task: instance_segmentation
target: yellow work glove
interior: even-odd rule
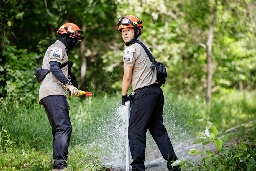
[[[67,84],[66,87],[71,93],[71,96],[79,96],[79,90],[75,87],[73,85]]]

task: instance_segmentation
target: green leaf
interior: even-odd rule
[[[189,154],[189,155],[193,155],[202,154],[202,152],[201,152],[196,149],[190,149]]]
[[[224,147],[226,148],[222,148],[222,150],[223,154],[228,155],[229,151],[230,153],[230,148],[228,147]]]
[[[196,136],[201,137],[205,137],[205,133],[203,132],[195,132]]]
[[[206,154],[210,156],[214,155],[214,153],[212,151],[206,150]]]
[[[255,158],[250,158],[248,161],[247,167],[251,169],[254,168],[254,167],[256,163],[254,159]]]
[[[207,120],[207,124],[206,129],[207,129],[211,128],[212,124],[212,122],[208,121]]]
[[[0,72],[4,71],[4,69],[0,64]]]
[[[24,14],[24,12],[23,12],[16,14],[16,19],[22,19]]]
[[[196,139],[194,142],[193,140],[193,144],[197,144],[201,143],[205,141],[205,138],[200,138]]]
[[[218,135],[218,130],[213,123],[211,127],[212,132],[216,135]]]
[[[209,138],[212,139],[214,139],[216,136],[216,134],[212,133],[211,133]]]
[[[221,150],[222,148],[223,143],[221,139],[215,139],[214,142],[218,150]]]
[[[234,157],[234,158],[238,158],[242,156],[244,154],[240,153],[237,153]]]
[[[206,145],[212,142],[209,140],[208,140],[206,141],[201,144]]]

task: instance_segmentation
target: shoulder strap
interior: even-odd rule
[[[65,67],[68,63],[68,61],[60,65],[60,69],[61,68]]]
[[[144,49],[148,56],[151,62],[154,64],[156,63],[156,60],[155,59],[149,50],[143,43],[144,42],[142,42],[138,40],[136,40],[135,43],[139,43]]]

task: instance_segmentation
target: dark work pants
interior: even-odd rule
[[[177,158],[165,127],[163,124],[163,110],[164,98],[162,90],[158,85],[152,85],[136,90],[135,93],[134,98],[132,102],[130,115],[129,126],[128,132],[130,149],[133,160],[131,164],[133,171],[145,171],[144,160],[145,162],[146,135],[147,130],[149,130],[161,153],[164,159],[167,160],[168,168],[171,169],[170,162],[177,160]]]
[[[72,126],[70,121],[68,104],[65,96],[60,96],[55,95],[51,96],[48,96],[41,100],[47,114],[48,118],[49,121],[52,128],[53,144],[53,161],[54,159],[53,165],[53,169],[62,169],[67,167],[67,163],[66,163],[68,156],[68,148],[72,131]]]

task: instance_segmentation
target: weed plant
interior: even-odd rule
[[[51,130],[43,107],[33,100],[7,99],[0,99],[0,154],[0,170],[5,171],[14,170],[29,171],[33,170],[40,171],[50,170],[52,161],[52,144]],[[195,138],[194,132],[204,129],[207,125],[207,121],[212,122],[224,136],[226,129],[256,120],[255,93],[243,92],[244,93],[236,92],[222,96],[214,97],[210,108],[207,108],[202,98],[198,97],[190,97],[182,95],[165,94],[164,123],[173,140],[178,143],[181,140]],[[82,99],[72,97],[68,97],[70,108],[71,121],[73,126],[73,133],[71,139],[68,162],[70,171],[95,171],[105,170],[101,160],[102,156],[100,138],[104,137],[107,132],[106,128],[113,127],[113,122],[110,122],[116,118],[115,112],[121,104],[120,94],[111,95],[106,95]],[[252,169],[252,166],[255,161],[255,144],[255,130],[255,125],[253,122],[250,127],[244,127],[244,131],[240,129],[225,137],[223,150],[227,142],[232,142],[235,138],[239,137],[239,142],[228,146],[229,150],[219,151],[215,155],[191,168],[202,170],[207,170],[207,168],[218,168],[218,170],[234,170],[242,168]],[[244,166],[231,165],[238,162],[244,163]]]
[[[235,133],[234,131],[230,134],[226,134],[220,137],[218,130],[213,123],[207,122],[210,124],[206,128],[204,132],[197,132],[197,137],[194,143],[197,144],[202,143],[202,150],[194,149],[190,149],[189,155],[202,155],[202,160],[197,163],[190,162],[189,160],[181,162],[182,168],[185,170],[202,171],[215,170],[226,171],[224,170],[232,171],[241,170],[254,171],[256,168],[256,149],[255,145],[256,141],[255,136],[256,130],[255,123],[252,122],[248,124],[244,124],[237,128]],[[206,145],[211,143],[215,143],[213,144],[216,145],[216,150],[213,151],[207,150]],[[234,138],[234,136],[239,136],[239,138]],[[226,142],[224,141],[229,140]]]

